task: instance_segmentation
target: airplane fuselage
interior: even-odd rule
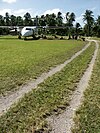
[[[24,27],[21,31],[21,36],[23,37],[27,37],[32,36],[36,34],[36,27],[32,27],[26,26],[28,27]]]

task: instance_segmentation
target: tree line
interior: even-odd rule
[[[10,16],[8,12],[5,13],[5,16],[0,15],[0,26],[52,26],[61,27],[65,27],[67,28],[57,29],[50,29],[45,33],[50,34],[67,35],[69,36],[69,40],[72,37],[80,35],[85,36],[95,36],[100,37],[100,18],[99,14],[98,16],[95,20],[94,17],[93,12],[90,10],[86,10],[83,16],[83,22],[85,23],[83,27],[79,23],[75,21],[76,18],[75,13],[71,12],[67,12],[65,16],[65,21],[64,23],[64,18],[62,17],[62,13],[60,12],[58,12],[56,16],[54,13],[50,14],[42,15],[39,17],[37,16],[34,18],[31,17],[30,13],[27,12],[23,17],[19,16],[11,15]],[[7,34],[9,34],[9,28],[0,28],[0,35]],[[40,31],[40,35],[42,33],[43,31]]]

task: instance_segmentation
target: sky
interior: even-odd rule
[[[63,17],[65,17],[66,12],[74,12],[76,16],[76,22],[78,22],[82,25],[84,25],[83,20],[83,15],[87,9],[93,11],[93,13],[95,17],[95,20],[100,14],[100,0],[0,0],[0,15],[6,16],[5,15],[6,12],[8,12],[10,16],[11,15],[13,14],[14,15],[19,16],[19,15],[23,17],[26,12],[29,12],[31,15],[31,17],[35,17],[37,15],[39,16],[45,14],[43,15],[48,14],[54,13],[57,14],[59,11],[62,12]]]

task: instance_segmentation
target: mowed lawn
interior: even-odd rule
[[[0,94],[4,94],[12,90],[18,89],[18,86],[20,86],[23,84],[27,83],[29,80],[34,79],[42,73],[49,70],[50,69],[58,64],[62,63],[69,58],[76,52],[83,48],[84,46],[86,44],[81,41],[77,41],[59,40],[33,40],[29,41],[19,40],[16,38],[4,38],[0,37]]]

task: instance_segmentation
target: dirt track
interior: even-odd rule
[[[62,69],[69,63],[78,56],[85,50],[87,49],[87,48],[90,44],[90,43],[88,44],[81,50],[74,55],[69,59],[62,64],[61,64],[56,67],[52,69],[47,73],[44,73],[34,81],[29,82],[28,84],[22,87],[17,91],[10,94],[4,97],[0,97],[0,115],[1,115],[7,111],[12,105],[25,95],[25,93],[27,93],[33,89],[34,89],[41,83],[46,79],[56,73]]]
[[[95,58],[96,60],[99,45],[98,45],[97,41],[93,40],[96,44],[96,48],[92,59],[89,65],[89,66],[85,72],[78,85],[76,90],[72,96],[70,103],[70,104],[62,114],[60,114],[57,116],[54,115],[49,118],[48,119],[48,123],[51,125],[52,129],[51,133],[71,133],[71,126],[72,128],[74,124],[73,120],[74,114],[75,116],[75,111],[78,109],[81,104],[83,99],[83,95],[84,95],[83,93],[88,86],[89,81],[91,77],[92,72],[94,63],[95,63]]]

